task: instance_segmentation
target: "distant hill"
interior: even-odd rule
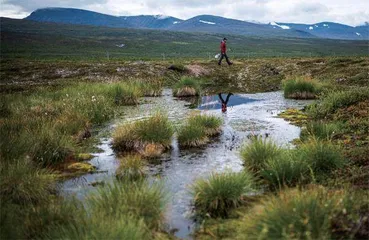
[[[85,10],[69,8],[43,8],[45,9],[40,9],[33,12],[27,17],[24,19],[31,20],[42,22],[50,22],[61,23],[76,24],[87,25],[102,26],[124,28],[137,28],[160,29],[164,29],[174,24],[181,22],[183,20],[176,18],[167,16],[157,15],[153,16],[149,15],[132,16],[124,17],[125,16],[118,17]]]
[[[319,22],[321,23],[309,24],[311,25],[305,24],[279,23],[273,24],[269,24],[274,28],[281,28],[281,26],[294,30],[306,31],[315,36],[321,38],[342,39],[359,40],[363,40],[368,39],[369,35],[369,26],[365,26],[353,27],[346,25],[336,23],[332,22]]]
[[[113,16],[85,10],[69,8],[45,8],[34,11],[24,19],[42,22],[49,22],[101,26],[120,28],[149,29],[164,29],[173,31],[194,32],[214,33],[250,36],[271,37],[320,38],[337,39],[360,40],[368,40],[369,34],[368,25],[356,27],[330,22],[326,22],[311,24],[278,23],[274,22],[267,24],[255,23],[209,15],[202,15],[191,18],[187,20],[184,20],[169,16],[157,15],[121,16]]]

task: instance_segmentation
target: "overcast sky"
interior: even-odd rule
[[[159,14],[173,16],[183,19],[187,19],[197,15],[208,14],[243,20],[252,20],[267,23],[272,21],[281,22],[285,22],[306,23],[310,24],[323,21],[332,21],[346,24],[354,26],[363,24],[369,20],[369,0],[322,0],[318,1],[314,0],[127,0],[80,0],[82,1],[71,0],[0,0],[0,16],[14,18],[23,18],[29,15],[33,11],[39,8],[50,7],[68,7],[85,9],[117,16],[122,16],[146,14]]]

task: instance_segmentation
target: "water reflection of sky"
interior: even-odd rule
[[[221,109],[221,100],[220,100],[218,95],[213,95],[209,96],[205,96],[201,97],[201,100],[198,106],[198,109],[203,110],[208,110]],[[229,97],[229,101],[228,102],[227,107],[231,107],[239,105],[244,104],[250,103],[255,101],[259,101],[261,99],[255,99],[235,94]],[[226,98],[228,94],[222,94],[222,98],[226,101]]]

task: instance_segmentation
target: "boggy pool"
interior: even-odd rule
[[[239,171],[243,168],[239,153],[239,147],[243,142],[248,140],[248,136],[256,134],[271,138],[279,145],[288,147],[293,139],[298,138],[300,133],[300,128],[290,124],[284,120],[276,117],[278,113],[288,108],[301,108],[306,105],[307,101],[284,99],[282,91],[251,94],[234,94],[229,96],[226,112],[222,112],[221,102],[219,95],[207,96],[191,101],[173,98],[171,89],[164,89],[162,97],[145,99],[145,103],[136,107],[125,107],[123,116],[108,127],[107,131],[111,132],[119,123],[138,120],[148,116],[158,110],[164,110],[175,124],[181,124],[191,111],[198,111],[219,116],[223,119],[223,133],[204,148],[180,150],[174,136],[171,150],[163,155],[159,160],[149,164],[149,178],[161,178],[170,195],[169,205],[166,212],[166,221],[168,228],[174,231],[177,237],[190,240],[195,224],[192,218],[191,196],[189,192],[189,186],[198,178],[203,178],[214,172],[219,172],[227,170]],[[72,194],[81,199],[94,190],[93,183],[104,181],[108,182],[115,178],[115,171],[119,165],[116,156],[110,146],[111,138],[102,138],[98,147],[103,151],[92,155],[96,156],[89,162],[98,168],[99,173],[89,174],[65,181],[62,185],[62,191],[64,195]],[[229,93],[224,93],[222,97],[224,101]]]

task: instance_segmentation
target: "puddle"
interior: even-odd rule
[[[301,108],[310,102],[306,101],[284,99],[282,92],[267,92],[269,93],[245,94],[235,94],[229,97],[228,106],[226,113],[221,112],[222,105],[218,95],[202,97],[196,101],[197,109],[207,114],[213,114],[221,117],[224,122],[222,134],[206,147],[198,149],[180,150],[175,139],[173,139],[171,151],[163,155],[158,163],[149,165],[149,177],[161,177],[171,197],[166,214],[166,222],[170,229],[177,229],[176,236],[183,239],[191,239],[190,233],[194,230],[195,225],[191,218],[191,197],[189,193],[189,186],[198,178],[206,177],[213,171],[220,172],[229,169],[233,171],[239,171],[243,168],[239,153],[239,148],[243,141],[247,141],[247,135],[256,134],[269,137],[279,145],[287,147],[293,139],[298,138],[300,133],[300,128],[292,125],[280,118],[276,118],[277,114],[288,108]],[[81,177],[63,182],[62,190],[66,195],[73,194],[82,199],[89,192],[95,190],[90,184],[94,182],[105,181],[110,181],[114,178],[114,174],[117,167],[117,160],[110,146],[111,139],[103,139],[98,147],[102,149],[103,153],[96,153],[91,161],[102,173],[85,175]],[[177,124],[181,123],[192,110],[188,106],[188,102],[174,99],[171,94],[171,90],[165,89],[162,98],[147,98],[147,102],[137,107],[126,107],[125,114],[112,125],[110,131],[118,124],[125,121],[132,121],[149,116],[152,112],[162,109],[168,113],[169,118]],[[223,99],[226,99],[227,94],[223,94]]]

